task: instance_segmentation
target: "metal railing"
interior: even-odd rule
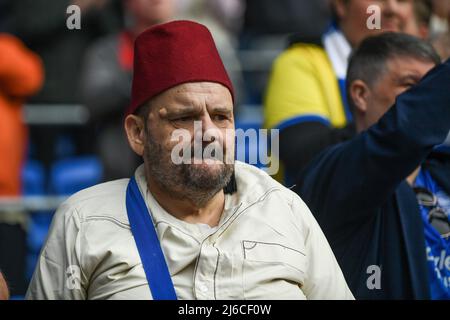
[[[21,212],[36,212],[55,211],[59,206],[63,202],[69,197],[65,196],[25,196],[23,197],[0,197],[0,216],[2,213]]]
[[[31,125],[84,125],[89,121],[90,113],[88,109],[83,105],[54,104],[36,104],[30,105],[28,104],[24,106],[23,120],[26,124]]]

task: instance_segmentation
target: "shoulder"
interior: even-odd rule
[[[322,63],[327,62],[328,60],[325,50],[321,47],[317,45],[313,44],[305,43],[296,43],[291,46],[278,56],[274,64],[274,68],[281,68],[286,67],[286,68],[294,66],[299,67],[306,67],[311,66]]]
[[[97,218],[114,220],[122,224],[129,225],[126,210],[126,205],[125,201],[126,197],[126,190],[128,185],[129,179],[122,179],[97,185],[83,190],[73,195],[64,202],[59,208],[57,213],[67,217],[76,215],[76,217],[81,223],[88,220]]]
[[[248,198],[253,200],[262,198],[270,194],[290,207],[297,206],[307,207],[297,194],[274,179],[264,171],[254,166],[237,161],[235,165],[236,178],[238,191],[242,197]]]
[[[29,59],[37,60],[36,64],[40,64],[40,60],[37,55],[30,51],[20,39],[12,35],[5,33],[0,33],[0,53],[2,57],[5,57],[4,59],[2,58],[0,62],[5,62],[5,66],[11,63],[11,62],[7,57],[14,57],[16,62],[21,60],[31,60]]]
[[[236,179],[240,201],[253,212],[257,218],[263,220],[277,230],[291,230],[294,234],[307,235],[311,226],[315,226],[316,223],[308,207],[305,203],[298,195],[275,180],[262,170],[243,163],[236,163]],[[254,206],[257,202],[259,205]]]
[[[22,46],[22,44],[19,39],[9,34],[5,33],[0,33],[0,45],[5,46]]]
[[[280,187],[285,188],[275,180],[263,170],[256,167],[240,161],[235,161],[235,170],[236,178],[241,185],[244,185],[244,188],[250,188],[254,186],[259,185],[265,189],[273,187]]]
[[[113,48],[118,46],[119,42],[120,34],[112,34],[100,38],[93,43],[90,47],[89,50],[96,51],[103,51],[107,49]]]
[[[118,51],[119,44],[119,40],[120,34],[113,34],[101,38],[97,40],[88,47],[85,54],[85,59],[93,59],[96,57],[104,58],[109,57],[115,57],[114,53]]]

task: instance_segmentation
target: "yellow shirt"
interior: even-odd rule
[[[312,44],[295,44],[280,55],[275,61],[265,97],[264,108],[265,127],[282,129],[290,125],[304,121],[318,121],[337,128],[344,127],[347,123],[344,107],[338,81],[327,54],[323,48]]]

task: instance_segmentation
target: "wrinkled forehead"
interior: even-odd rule
[[[181,106],[188,106],[207,107],[218,106],[225,108],[233,109],[233,101],[232,96],[228,88],[227,88],[221,84],[212,82],[193,82],[189,83],[185,83],[174,87],[167,90],[155,98],[155,103],[166,108],[177,108]]]

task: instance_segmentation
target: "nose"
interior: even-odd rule
[[[202,118],[202,132],[206,144],[214,142],[218,142],[221,143],[222,141],[222,134],[220,129],[219,129],[211,118],[209,114],[209,113],[206,112],[204,116]]]
[[[213,130],[218,128],[217,127],[212,120],[211,117],[208,112],[207,113],[206,111],[201,120],[202,120],[202,125],[203,133],[204,133],[209,130]]]

